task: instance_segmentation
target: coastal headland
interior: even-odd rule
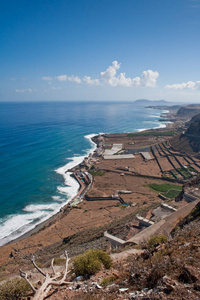
[[[134,133],[96,135],[93,139],[97,146],[94,153],[85,158],[83,162],[69,171],[73,172],[73,176],[79,182],[80,188],[76,197],[57,214],[21,237],[6,245],[1,247],[0,266],[6,266],[8,276],[17,271],[24,260],[28,260],[34,254],[42,259],[48,260],[55,255],[59,256],[62,251],[67,248],[71,256],[75,255],[90,247],[100,247],[105,248],[109,246],[104,237],[105,230],[125,241],[131,239],[141,231],[140,222],[138,216],[148,220],[152,217],[152,211],[158,208],[159,214],[154,218],[154,222],[158,221],[158,215],[164,213],[159,210],[161,203],[165,202],[176,210],[181,209],[189,204],[186,200],[176,202],[175,198],[181,193],[183,183],[200,173],[200,157],[191,152],[186,155],[176,150],[173,141],[184,129],[185,124],[182,120],[174,118],[174,113],[161,116],[165,121],[172,120],[166,127]],[[175,227],[179,220],[177,216],[172,222]],[[182,210],[182,217],[185,211]],[[161,217],[166,217],[168,213]]]

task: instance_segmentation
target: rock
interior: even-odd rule
[[[135,273],[131,274],[130,278],[133,279],[137,279],[141,276],[140,275],[139,273]]]
[[[112,274],[115,278],[119,278],[119,271],[116,270],[112,272]]]
[[[113,293],[111,292],[116,292],[118,289],[120,287],[115,284],[111,284],[113,285],[109,285],[106,290],[108,290],[106,291]]]
[[[131,294],[130,292],[128,297],[130,300],[134,300],[137,299],[137,293],[136,292],[132,292]]]
[[[84,280],[83,276],[79,276],[77,277],[72,281],[83,281]]]
[[[179,280],[183,281],[185,283],[191,283],[195,282],[200,281],[200,274],[196,268],[192,266],[186,265],[185,264],[183,271],[179,277]]]
[[[127,292],[129,289],[130,288],[120,288],[119,291],[121,293]]]
[[[153,293],[153,289],[149,289],[151,290],[148,290],[147,295],[151,295]]]
[[[129,293],[129,297],[128,295],[129,300],[135,300],[144,299],[144,296],[146,300],[146,295],[148,300],[149,298],[146,293],[140,291],[136,291],[134,292]]]
[[[75,287],[75,289],[80,289],[81,288],[81,284],[77,284]]]
[[[15,256],[13,254],[11,250],[9,257],[11,258]]]
[[[102,287],[96,282],[93,282],[90,284],[94,286],[98,289],[102,289]]]
[[[166,275],[166,277],[165,275],[162,279],[162,283],[165,284],[166,288],[167,288],[167,292],[170,292],[176,288],[178,284],[175,280],[171,279],[170,277]]]
[[[200,291],[200,282],[194,283],[194,287],[193,285],[194,290],[199,291]]]
[[[184,246],[185,247],[189,246],[191,243],[189,242],[187,243],[185,243]]]

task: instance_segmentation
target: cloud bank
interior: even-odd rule
[[[183,90],[184,89],[190,89],[195,90],[200,89],[200,81],[192,82],[194,81],[187,81],[189,82],[179,84],[167,85],[166,84],[165,88],[170,89],[175,89],[175,90],[179,89]]]
[[[118,86],[127,87],[154,87],[156,86],[156,82],[159,75],[160,74],[156,71],[148,70],[143,72],[141,76],[142,77],[138,77],[132,78],[128,77],[127,78],[125,73],[121,73],[117,76],[117,72],[120,68],[121,64],[116,61],[113,61],[111,65],[105,71],[101,72],[98,78],[94,78],[94,79],[89,76],[85,75],[82,79],[81,77],[72,75],[72,76],[65,75],[67,74],[57,76],[53,78],[49,76],[46,76],[42,77],[42,80],[46,80],[51,81],[49,80],[67,81],[74,82],[78,84],[82,83],[90,85],[106,85],[114,87]]]

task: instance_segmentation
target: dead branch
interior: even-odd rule
[[[65,255],[66,261],[64,274],[60,280],[61,274],[55,270],[54,264],[54,260],[53,258],[51,262],[51,266],[53,273],[54,274],[45,273],[39,268],[35,262],[35,260],[34,255],[31,261],[38,272],[42,274],[45,278],[41,286],[37,289],[35,288],[28,278],[27,273],[26,273],[21,270],[20,271],[20,276],[26,280],[30,286],[34,294],[33,300],[42,300],[49,296],[48,294],[53,286],[69,285],[72,282],[67,282],[66,279],[69,272],[68,268],[69,264],[69,260],[70,260],[68,256],[67,251],[65,251]],[[55,291],[51,292],[51,294]]]
[[[36,293],[36,290],[32,284],[29,280],[26,272],[23,272],[20,268],[19,272],[20,270],[20,276],[25,279],[30,286],[34,294]]]
[[[54,275],[56,275],[55,269],[54,266],[54,257],[51,262],[51,267],[53,271]]]
[[[46,274],[39,268],[35,262],[35,258],[33,255],[31,261],[32,262],[34,266],[38,271],[40,273],[44,276],[46,277]]]

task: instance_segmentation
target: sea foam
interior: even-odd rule
[[[59,192],[63,195],[69,196],[68,197],[67,202],[64,204],[66,204],[72,200],[76,195],[78,192],[79,188],[79,184],[72,176],[71,178],[72,172],[67,171],[71,169],[82,162],[86,156],[87,156],[91,153],[93,153],[96,147],[96,145],[92,140],[92,136],[93,138],[96,134],[85,135],[84,137],[89,140],[93,148],[85,150],[86,154],[83,156],[75,156],[71,158],[68,158],[68,160],[72,160],[62,167],[59,168],[55,171],[59,174],[63,176],[64,180],[64,186],[58,186],[57,188]]]
[[[30,204],[23,208],[23,213],[8,216],[0,227],[0,246],[4,245],[12,240],[17,238],[31,230],[35,228],[40,223],[45,221],[55,214],[60,211],[61,207],[65,205],[71,201],[76,195],[79,189],[79,183],[71,176],[72,172],[67,172],[72,168],[82,162],[85,156],[87,156],[91,153],[93,153],[97,145],[91,140],[96,134],[85,135],[84,137],[89,140],[92,147],[90,149],[86,149],[85,152],[86,154],[83,156],[75,156],[67,159],[71,161],[54,171],[59,174],[62,175],[64,179],[64,186],[58,186],[57,188],[61,196],[52,196],[53,202],[45,204]]]

